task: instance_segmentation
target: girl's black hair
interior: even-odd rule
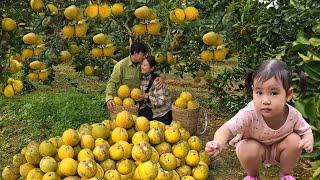
[[[150,67],[154,67],[154,69],[157,63],[155,60],[154,56],[147,56],[146,59],[148,62],[150,66]]]
[[[291,86],[292,80],[292,73],[290,68],[284,61],[272,59],[271,60],[267,60],[261,63],[255,71],[248,69],[247,72],[245,83],[248,92],[252,92],[252,87],[255,79],[258,83],[263,83],[273,77],[277,80],[281,82],[286,92],[288,91]],[[305,95],[306,85],[306,77],[303,72],[304,71],[300,71],[298,74],[300,78],[300,85],[301,95]]]

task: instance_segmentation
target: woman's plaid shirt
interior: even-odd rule
[[[164,84],[162,88],[158,88],[157,89],[156,84],[158,82],[154,81],[149,91],[149,93],[145,94],[149,96],[150,103],[148,101],[146,105],[150,107],[152,110],[153,114],[153,118],[160,117],[164,115],[169,111],[171,110],[171,97],[169,96],[169,92],[166,84]],[[145,93],[147,88],[149,84],[150,78],[151,80],[151,75],[146,76],[142,74],[140,88]]]

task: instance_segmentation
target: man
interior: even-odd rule
[[[145,56],[149,50],[148,46],[145,43],[141,42],[133,42],[132,46],[131,44],[131,49],[130,56],[127,57],[118,62],[114,67],[113,71],[107,83],[106,92],[106,96],[105,100],[106,104],[106,110],[110,112],[112,112],[115,105],[113,98],[116,94],[116,92],[120,85],[126,85],[131,89],[136,88],[140,88],[140,73],[141,75],[140,65]]]

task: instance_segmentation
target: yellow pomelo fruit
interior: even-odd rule
[[[26,44],[36,44],[38,36],[37,38],[37,35],[34,33],[29,33],[23,36],[23,42]]]
[[[93,39],[94,43],[99,44],[106,44],[110,41],[108,36],[102,33],[98,33],[100,34],[95,34],[97,35],[93,36]]]
[[[158,171],[157,180],[172,180],[173,176],[172,178],[173,174],[173,171],[167,171],[160,167],[158,167]]]
[[[87,76],[93,76],[94,74],[94,67],[92,66],[86,65],[88,66],[85,66],[84,70],[84,74]]]
[[[164,133],[164,135],[166,142],[173,144],[179,141],[180,139],[180,134],[179,129],[178,129],[174,127],[170,127],[166,129]]]
[[[152,35],[158,35],[160,31],[161,27],[161,23],[160,23],[156,21],[157,22],[152,22],[148,24],[147,25],[147,32]]]
[[[188,143],[185,141],[183,140],[175,144],[172,148],[172,153],[173,153],[175,157],[180,158],[185,158],[187,155],[190,149]]]
[[[14,80],[12,84],[13,88],[15,92],[16,93],[17,93],[21,92],[23,88],[23,84],[22,81],[18,80]]]
[[[32,72],[28,74],[28,77],[29,81],[34,81],[38,80],[39,76],[38,77],[38,73]]]
[[[200,163],[200,158],[198,152],[195,150],[190,150],[185,158],[186,162],[186,164],[190,166],[194,166],[198,165],[199,161]]]
[[[59,163],[58,168],[61,174],[65,176],[72,176],[77,174],[77,170],[78,162],[71,158],[65,158]]]
[[[62,62],[67,62],[71,61],[72,57],[71,53],[69,51],[65,50],[64,50],[60,52],[60,56],[59,57]]]
[[[113,4],[113,5],[111,9],[112,14],[116,16],[120,15],[124,12],[124,8],[122,4],[118,3],[117,3]]]
[[[78,161],[82,161],[85,160],[90,159],[94,160],[94,156],[93,152],[89,149],[81,149],[79,152],[77,157]]]
[[[201,150],[199,154],[200,158],[200,162],[202,162],[208,165],[210,164],[210,155],[208,154],[209,153],[204,150]]]
[[[192,169],[191,167],[187,165],[185,165],[178,167],[176,170],[176,171],[179,175],[180,177],[189,176],[192,174]]]
[[[33,57],[34,53],[32,49],[23,49],[21,54],[22,58],[23,59],[27,59]]]
[[[164,136],[162,130],[159,128],[152,128],[148,131],[148,135],[150,143],[154,145],[162,143],[164,140]]]
[[[45,68],[45,66],[43,62],[39,61],[34,61],[30,63],[29,66],[31,69],[37,70],[41,70]]]
[[[189,101],[188,101],[187,105],[187,109],[197,109],[199,107],[198,104],[191,100]]]
[[[122,106],[122,99],[119,97],[114,97],[113,99],[115,103],[116,106]]]
[[[158,173],[158,169],[157,165],[151,162],[152,161],[149,161],[145,162],[139,165],[137,168],[138,173],[140,178],[143,179],[155,179],[157,177]]]
[[[16,23],[13,19],[9,18],[4,18],[2,21],[2,29],[6,31],[13,31],[17,28],[17,24]]]
[[[42,70],[41,70],[38,75],[39,75],[39,80],[43,81],[48,80],[48,78],[50,74],[50,72],[46,69]]]
[[[132,27],[132,31],[134,35],[138,36],[143,35],[145,34],[147,30],[147,26],[144,24],[140,24],[142,23],[138,24],[137,24]]]
[[[146,133],[149,131],[150,127],[150,123],[148,119],[142,116],[143,117],[138,117],[135,122],[135,130],[138,131],[142,131]]]
[[[85,24],[76,24],[75,27],[75,35],[78,37],[85,37],[88,29],[88,24],[84,23]]]
[[[132,166],[133,163],[128,159],[125,159],[118,161],[116,165],[117,170],[119,173],[124,175],[129,173],[131,172],[133,167],[132,168],[133,164]]]
[[[128,136],[128,142],[131,142],[131,140],[133,136],[136,131],[134,127],[131,128],[127,130]]]
[[[147,20],[155,20],[157,17],[156,13],[151,9],[150,10],[150,14],[147,18]]]
[[[181,135],[180,139],[183,140],[187,141],[190,137],[191,136],[189,132],[189,131],[182,127],[178,129],[180,130],[179,131]]]
[[[7,85],[4,89],[4,93],[5,97],[13,97],[14,95],[14,90],[12,85],[11,84]]]
[[[143,6],[138,8],[137,8],[134,13],[137,18],[142,19],[148,19],[151,13],[151,11],[147,6]]]
[[[183,9],[177,8],[174,10],[174,14],[177,20],[178,23],[179,21],[179,23],[184,21],[185,19],[185,14]]]
[[[91,135],[87,134],[86,135],[82,135],[81,138],[80,142],[81,148],[86,149],[84,148],[90,149],[92,150],[95,146],[95,140]]]
[[[118,160],[122,159],[124,156],[124,150],[122,146],[120,145],[122,144],[117,143],[115,144],[114,144],[110,147],[109,151],[110,155],[110,158],[117,161]]]
[[[50,3],[51,4],[47,4],[47,6],[52,15],[57,15],[58,13],[58,9],[54,4]]]
[[[111,44],[107,45],[107,46],[103,48],[103,56],[108,57],[112,57],[113,56],[115,51],[116,51],[116,46],[112,45],[114,44]]]
[[[98,16],[98,10],[99,12],[98,5],[96,4],[91,4],[87,6],[85,10],[86,15],[91,18],[94,18]]]
[[[119,141],[118,144],[120,144],[122,147],[124,151],[124,158],[130,158],[131,157],[132,145],[133,144],[130,144],[126,141]]]
[[[198,163],[200,164],[198,165],[192,169],[192,175],[195,179],[200,180],[206,180],[208,178],[209,174],[209,169],[207,165],[202,163]]]
[[[94,158],[96,161],[97,162],[101,162],[107,159],[108,159],[109,152],[106,145],[100,145],[96,146],[93,150]]]
[[[225,48],[223,45],[222,47],[218,46],[216,50],[214,50],[214,60],[217,61],[221,61],[225,60],[226,56],[228,52],[228,48]]]
[[[57,148],[57,149],[61,147],[63,144],[63,143],[60,136],[55,136],[57,137],[53,137],[48,140]]]
[[[39,168],[35,168],[31,170],[30,170],[27,176],[26,180],[39,180],[43,178],[44,174]]]
[[[172,148],[170,144],[166,142],[163,142],[155,146],[155,148],[159,154],[160,155],[164,154],[165,153],[171,153],[171,150]]]
[[[214,56],[213,51],[209,50],[205,50],[201,52],[200,55],[200,59],[205,62],[209,62],[213,60]]]
[[[151,146],[152,152],[150,159],[153,163],[158,163],[159,159],[159,154],[155,148]]]
[[[180,97],[176,99],[175,104],[176,107],[184,109],[187,108],[187,101],[183,98]]]
[[[139,143],[134,145],[132,149],[132,157],[135,161],[139,161],[144,162],[150,160],[152,153],[152,148],[151,148],[152,146],[148,143],[144,141],[142,141]]]
[[[97,165],[95,161],[91,159],[87,159],[87,160],[80,161],[77,168],[78,175],[83,178],[87,179],[93,177],[94,177],[97,172]]]
[[[103,53],[103,50],[100,48],[94,48],[90,51],[90,55],[93,57],[98,58],[102,57]]]
[[[155,56],[155,60],[157,63],[161,63],[160,64],[165,62],[166,60],[166,56],[165,56],[162,54],[156,54]]]
[[[30,1],[31,9],[37,11],[42,11],[44,7],[44,4],[42,0],[32,0]]]
[[[121,180],[121,176],[119,172],[116,170],[109,170],[105,172],[104,179],[109,180]]]
[[[217,40],[218,40],[220,36],[219,34],[212,31],[209,32],[202,36],[204,37],[202,39],[205,44],[211,46],[211,45],[215,45],[217,44]]]
[[[161,168],[162,168],[167,171],[171,171],[175,169],[177,165],[176,158],[172,153],[165,153],[160,156],[159,162],[161,166]]]
[[[77,44],[73,44],[69,47],[71,48],[69,49],[71,54],[73,55],[78,53],[80,50],[79,46],[75,45]]]
[[[99,16],[101,19],[105,19],[109,17],[111,14],[111,10],[110,6],[104,3],[103,4],[99,4],[99,8],[98,6],[99,12]]]
[[[42,179],[43,180],[60,180],[61,178],[58,174],[57,172],[48,172],[45,174],[44,175]]]
[[[164,123],[159,121],[153,120],[154,121],[150,121],[150,129],[153,128],[160,128],[163,133],[165,133],[163,132],[167,129],[166,128]]]
[[[96,123],[91,125],[92,127],[92,137],[95,139],[101,138],[106,139],[110,134],[110,126],[106,126],[102,123]]]
[[[129,107],[133,107],[135,104],[135,102],[132,98],[128,97],[129,98],[124,98],[123,102],[123,106],[129,108]]]
[[[108,159],[100,163],[100,165],[105,172],[109,170],[113,170],[116,169],[116,165],[115,161],[111,159]]]
[[[140,99],[142,95],[142,91],[141,90],[137,88],[133,88],[131,91],[130,95],[132,99],[136,101]]]
[[[26,178],[30,170],[37,168],[33,165],[29,163],[25,163],[23,164],[19,167],[19,169],[20,175],[25,178]]]
[[[15,165],[9,165],[5,167],[4,168],[2,172],[2,178],[5,180],[15,180],[19,179],[19,168],[14,166]]]
[[[40,169],[45,173],[50,172],[54,172],[56,171],[58,166],[56,161],[53,157],[47,156],[46,156],[42,158],[39,164]]]
[[[27,162],[24,155],[20,153],[15,155],[14,155],[12,159],[12,164],[16,166],[17,167],[18,167]]]
[[[149,139],[147,134],[146,133],[142,131],[139,131],[135,133],[132,138],[132,142],[134,145],[139,143],[143,141],[146,142],[150,143],[149,142]]]
[[[78,144],[80,140],[80,139],[79,135],[77,131],[73,129],[69,129],[65,131],[64,132],[61,138],[62,138],[63,143],[66,145],[74,146]]]
[[[172,172],[172,180],[180,180],[180,177],[178,173],[174,170]]]
[[[79,13],[79,9],[74,5],[71,5],[67,7],[64,11],[64,16],[69,20],[73,20],[77,19],[77,17]]]
[[[120,98],[124,98],[129,97],[130,93],[130,90],[128,86],[126,85],[121,85],[118,89],[117,93]]]
[[[39,151],[42,156],[49,156],[53,157],[57,152],[57,150],[55,146],[50,141],[46,140],[44,142],[43,140],[39,146]]]
[[[68,26],[64,26],[62,30],[62,34],[63,38],[72,38],[74,36],[75,32],[75,26],[73,25],[66,25]]]
[[[202,148],[203,147],[202,142],[200,138],[196,136],[192,136],[188,139],[188,143],[190,147],[192,150],[196,150],[196,151],[200,152]]]
[[[33,165],[37,165],[39,164],[42,157],[41,156],[38,149],[33,147],[34,148],[27,148],[27,150],[25,154],[25,159],[26,157],[27,162]]]
[[[74,156],[74,148],[73,150],[72,146],[68,145],[62,145],[58,150],[58,156],[61,160],[67,158],[73,158]]]
[[[190,6],[184,9],[184,11],[186,20],[190,20],[189,21],[198,19],[199,15],[199,13],[198,9],[192,6]]]
[[[120,127],[116,127],[112,132],[111,134],[111,138],[113,142],[126,141],[128,140],[128,134],[126,130],[126,129]]]
[[[123,111],[119,113],[118,113],[115,120],[115,124],[117,127],[121,127],[127,129],[131,128],[133,125],[133,119],[131,115],[128,111]]]
[[[179,129],[180,127],[181,129],[182,125],[180,121],[177,121],[175,120],[171,122],[170,126],[174,127]]]
[[[173,64],[177,63],[176,62],[176,61],[172,53],[171,52],[167,52],[167,62],[172,65]]]
[[[186,100],[187,101],[191,101],[192,99],[193,98],[191,93],[189,92],[182,92],[180,95],[180,97]]]
[[[108,150],[110,147],[109,143],[105,140],[102,138],[97,138],[95,141],[95,146],[104,145],[107,147]]]

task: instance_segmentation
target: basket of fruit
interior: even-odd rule
[[[183,127],[185,128],[193,135],[195,134],[197,130],[197,126],[199,119],[199,105],[195,102],[192,99],[192,97],[191,93],[187,92],[182,92],[178,98],[176,100],[174,105],[172,105],[172,117],[174,121],[180,121]]]
[[[138,115],[139,105],[135,102],[138,100],[139,100],[142,94],[141,90],[137,88],[133,88],[130,92],[130,88],[126,85],[121,85],[118,90],[117,93],[118,96],[114,97],[113,99],[115,103],[115,107],[114,107],[112,112],[110,112],[110,115],[111,119],[115,119],[117,114],[122,111],[127,111],[131,113],[133,115]]]

